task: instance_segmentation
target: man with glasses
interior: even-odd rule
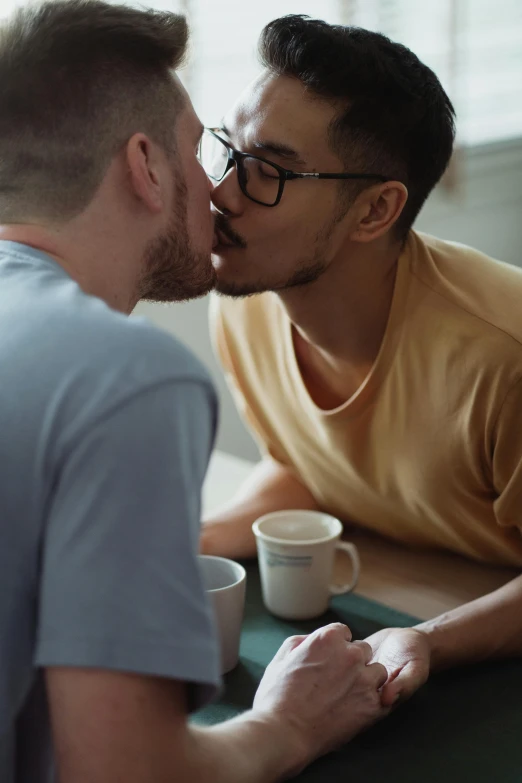
[[[379,34],[293,16],[273,21],[262,33],[259,47],[264,70],[227,114],[221,127],[204,133],[199,156],[212,182],[218,241],[213,257],[218,292],[228,297],[213,300],[212,337],[239,408],[265,456],[235,501],[206,521],[201,540],[202,552],[238,557],[255,555],[252,521],[270,511],[287,508],[319,509],[410,546],[443,548],[480,561],[520,567],[522,563],[522,442],[520,423],[522,404],[522,273],[469,248],[412,231],[412,225],[425,200],[446,169],[454,142],[454,109],[435,75],[409,51]],[[370,637],[374,661],[382,662],[391,673],[381,697],[387,706],[412,694],[436,669],[488,658],[522,654],[521,576],[494,593],[414,629],[388,629]]]

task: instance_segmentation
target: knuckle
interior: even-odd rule
[[[383,665],[379,663],[375,663],[370,665],[366,667],[368,675],[372,682],[378,681],[382,682],[386,682],[388,678],[388,674],[387,670]]]
[[[338,639],[340,635],[340,630],[338,626],[331,625],[324,628],[321,634],[323,638],[327,640]]]
[[[297,635],[293,635],[289,637],[288,636],[284,643],[288,646],[292,646],[299,643],[301,637]]]
[[[332,626],[326,626],[321,628],[314,634],[313,639],[314,644],[331,644],[340,638],[338,629]]]
[[[303,637],[296,635],[294,635],[287,638],[283,643],[281,649],[282,653],[288,653],[293,651],[302,641]]]
[[[366,642],[365,641],[361,641],[357,643],[362,652],[364,657],[369,659],[371,657],[372,653],[372,649],[370,645]]]
[[[388,677],[388,672],[386,668],[383,664],[379,663],[375,663],[373,666],[375,667],[375,670],[378,675],[382,677]]]
[[[360,646],[352,644],[347,647],[347,657],[352,665],[356,665],[364,663],[365,661],[364,653]]]
[[[324,631],[328,639],[329,638],[344,641],[346,642],[347,637],[351,637],[351,633],[346,625],[339,623],[333,623],[329,625],[324,627]]]

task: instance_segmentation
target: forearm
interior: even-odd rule
[[[211,728],[189,727],[186,760],[187,780],[196,783],[257,783],[273,783],[284,780],[300,771],[308,760],[303,757],[302,750],[293,737],[279,726],[250,712],[236,718]]]
[[[435,671],[462,664],[476,662],[488,659],[522,656],[522,576],[519,576],[494,592],[473,601],[434,619],[420,624],[417,628],[427,634],[431,649],[431,670]]]
[[[255,539],[252,530],[252,525],[260,516],[273,511],[284,509],[305,509],[316,510],[318,506],[312,494],[299,480],[291,470],[271,459],[265,459],[257,465],[250,476],[230,503],[205,519],[201,536],[201,550],[203,554],[224,556],[238,558],[254,556],[256,551]]]

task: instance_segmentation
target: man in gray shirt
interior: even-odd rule
[[[141,320],[125,318],[142,297],[165,302],[206,294],[215,282],[210,256],[214,230],[209,204],[210,186],[195,154],[202,128],[173,69],[181,63],[187,39],[186,23],[180,17],[80,0],[67,0],[16,13],[0,33],[0,538],[0,780],[4,783],[116,783],[164,783],[172,781],[272,781],[285,777],[385,715],[378,693],[387,676],[383,666],[368,663],[372,652],[366,643],[350,643],[350,630],[336,623],[311,635],[287,640],[265,674],[251,712],[210,730],[188,725],[187,714],[213,697],[220,683],[216,639],[197,564],[201,490],[216,427],[216,396],[205,371],[182,346]]]

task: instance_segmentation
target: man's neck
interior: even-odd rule
[[[12,241],[26,245],[42,252],[53,258],[81,288],[85,293],[102,299],[113,309],[128,314],[134,309],[138,299],[134,292],[134,287],[131,279],[126,286],[124,264],[118,264],[112,256],[108,243],[101,252],[92,246],[92,237],[88,237],[83,231],[73,231],[21,224],[19,225],[0,225],[0,240]]]
[[[359,246],[348,257],[335,259],[324,274],[312,284],[283,291],[279,295],[288,315],[300,337],[332,364],[342,364],[355,367],[373,362],[378,354],[385,331],[392,302],[400,244],[372,247],[367,245]]]

